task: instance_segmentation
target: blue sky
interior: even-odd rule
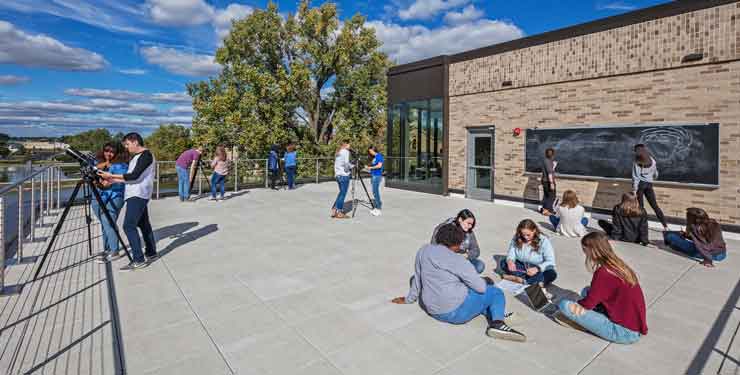
[[[232,20],[248,16],[254,9],[265,8],[266,0],[1,0],[0,5],[0,131],[15,136],[57,136],[102,127],[114,132],[135,130],[147,134],[164,121],[190,125],[192,110],[184,85],[219,73],[219,66],[212,61],[221,37],[227,34]],[[383,50],[398,64],[443,54],[458,52],[569,26],[666,2],[654,0],[524,0],[514,1],[492,0],[396,0],[363,2],[344,0],[337,2],[342,19],[361,12],[383,42]],[[277,0],[280,11],[285,14],[295,11],[298,0]]]

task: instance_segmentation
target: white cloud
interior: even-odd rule
[[[485,19],[466,24],[429,29],[420,25],[404,26],[376,21],[367,22],[367,26],[375,28],[377,37],[383,42],[382,50],[387,53],[392,60],[398,63],[405,63],[445,54],[457,53],[520,38],[524,35],[523,31],[513,24],[501,21]]]
[[[33,67],[43,67],[52,69],[78,71],[97,71],[103,69],[109,64],[101,55],[81,48],[70,47],[50,37],[41,34],[31,35],[14,27],[14,25],[0,20],[0,63],[9,63]]]
[[[143,69],[119,69],[118,72],[123,74],[132,75],[144,75],[148,73],[148,71]]]
[[[185,91],[180,93],[156,93],[151,95],[151,100],[158,102],[173,103],[191,103],[192,99]]]
[[[210,22],[213,19],[215,12],[213,8],[203,0],[147,0],[147,9],[152,20],[157,24],[171,26],[192,26]]]
[[[151,33],[135,21],[143,18],[143,7],[135,5],[129,5],[120,0],[97,0],[93,1],[85,0],[70,1],[66,0],[1,0],[0,7],[28,14],[47,14],[87,24],[111,31],[141,34]]]
[[[31,78],[23,76],[7,75],[0,75],[0,85],[15,85],[29,82]]]
[[[238,20],[244,18],[252,13],[254,9],[252,7],[234,3],[229,5],[225,9],[217,10],[215,13],[212,23],[219,41],[223,40],[228,34],[232,25],[232,20]]]
[[[132,100],[143,99],[147,96],[142,93],[123,90],[116,90],[81,88],[73,88],[63,91],[66,95],[95,98],[101,98],[121,100]]]
[[[447,10],[456,8],[466,4],[471,0],[415,0],[408,8],[399,10],[399,17],[404,20],[420,19],[424,20],[431,19],[439,13]]]
[[[214,56],[212,55],[190,53],[169,47],[151,46],[140,48],[141,54],[148,63],[160,66],[166,70],[174,74],[197,77],[214,75],[220,72],[221,66],[214,61]]]
[[[621,1],[611,2],[612,3],[600,4],[596,6],[597,10],[602,10],[623,11],[629,11],[637,9],[637,7],[633,5]]]
[[[169,113],[176,114],[190,114],[194,113],[192,106],[175,106],[171,108],[170,109]]]
[[[478,9],[472,4],[470,4],[464,8],[461,12],[456,12],[452,11],[447,13],[444,17],[444,21],[449,24],[456,25],[468,23],[475,20],[482,18],[484,16],[484,12]]]

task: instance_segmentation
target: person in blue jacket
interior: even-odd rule
[[[268,160],[268,169],[270,174],[271,188],[276,191],[276,182],[279,176],[279,166],[278,145],[272,145],[269,153]]]
[[[286,147],[286,152],[284,156],[284,161],[285,169],[287,177],[288,189],[291,190],[295,189],[295,180],[297,169],[297,153],[295,144],[291,142]]]
[[[115,232],[115,227],[110,224],[105,215],[103,210],[106,209],[115,223],[123,206],[124,202],[124,196],[125,184],[121,183],[112,183],[101,179],[97,186],[99,188],[103,206],[98,203],[96,199],[92,200],[91,207],[101,224],[104,247],[104,251],[99,256],[98,261],[104,262],[108,259],[116,259],[122,256],[119,240]],[[96,157],[97,164],[97,168],[114,174],[125,174],[128,168],[128,160],[127,153],[111,143],[106,143]]]

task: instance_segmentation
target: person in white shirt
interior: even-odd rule
[[[634,146],[635,156],[632,173],[633,192],[637,195],[640,207],[644,208],[644,198],[647,198],[648,202],[654,211],[656,216],[663,226],[664,230],[668,229],[666,220],[664,214],[658,205],[655,193],[653,187],[653,183],[658,177],[658,173],[657,164],[647,148],[645,144],[638,144]]]
[[[344,203],[349,186],[351,173],[353,167],[350,160],[350,144],[348,140],[343,140],[335,155],[335,161],[334,166],[335,174],[335,178],[338,184],[339,190],[338,194],[331,211],[331,218],[344,219],[349,217],[343,213]]]
[[[560,203],[555,209],[555,215],[549,217],[550,221],[558,233],[564,236],[571,237],[581,237],[589,233],[586,227],[588,220],[585,216],[585,211],[584,207],[580,205],[575,191],[571,190],[566,190]]]

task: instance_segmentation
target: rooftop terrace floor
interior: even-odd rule
[[[81,208],[74,209],[39,281],[28,282],[34,264],[9,266],[7,284],[25,284],[21,295],[0,298],[0,373],[95,374],[119,373],[138,374],[372,374],[376,375],[513,373],[520,374],[740,374],[740,338],[736,338],[740,321],[740,241],[728,240],[729,257],[712,270],[667,250],[617,243],[617,251],[638,273],[647,302],[649,334],[633,345],[610,344],[594,336],[560,326],[519,300],[507,294],[507,310],[516,312],[522,319],[514,326],[529,337],[525,344],[487,338],[482,316],[460,327],[441,323],[427,316],[417,305],[394,305],[388,300],[406,293],[416,250],[429,239],[434,226],[463,207],[471,209],[478,218],[476,232],[489,276],[495,267],[492,255],[503,255],[518,221],[527,217],[544,224],[545,218],[530,209],[384,188],[384,209],[382,217],[374,217],[362,206],[353,220],[330,220],[328,210],[336,194],[336,184],[304,185],[293,191],[248,190],[219,203],[202,200],[187,204],[170,197],[149,204],[161,258],[145,269],[126,273],[116,271],[127,262],[124,258],[108,266],[89,261],[84,218]],[[556,249],[559,296],[579,292],[590,280],[577,239],[559,237],[546,230]],[[26,245],[26,253],[41,252],[45,241]],[[94,252],[102,249],[98,225],[94,225]],[[38,233],[49,240],[50,225]],[[650,232],[654,240],[660,239],[660,232]],[[116,322],[122,334],[116,337]]]

